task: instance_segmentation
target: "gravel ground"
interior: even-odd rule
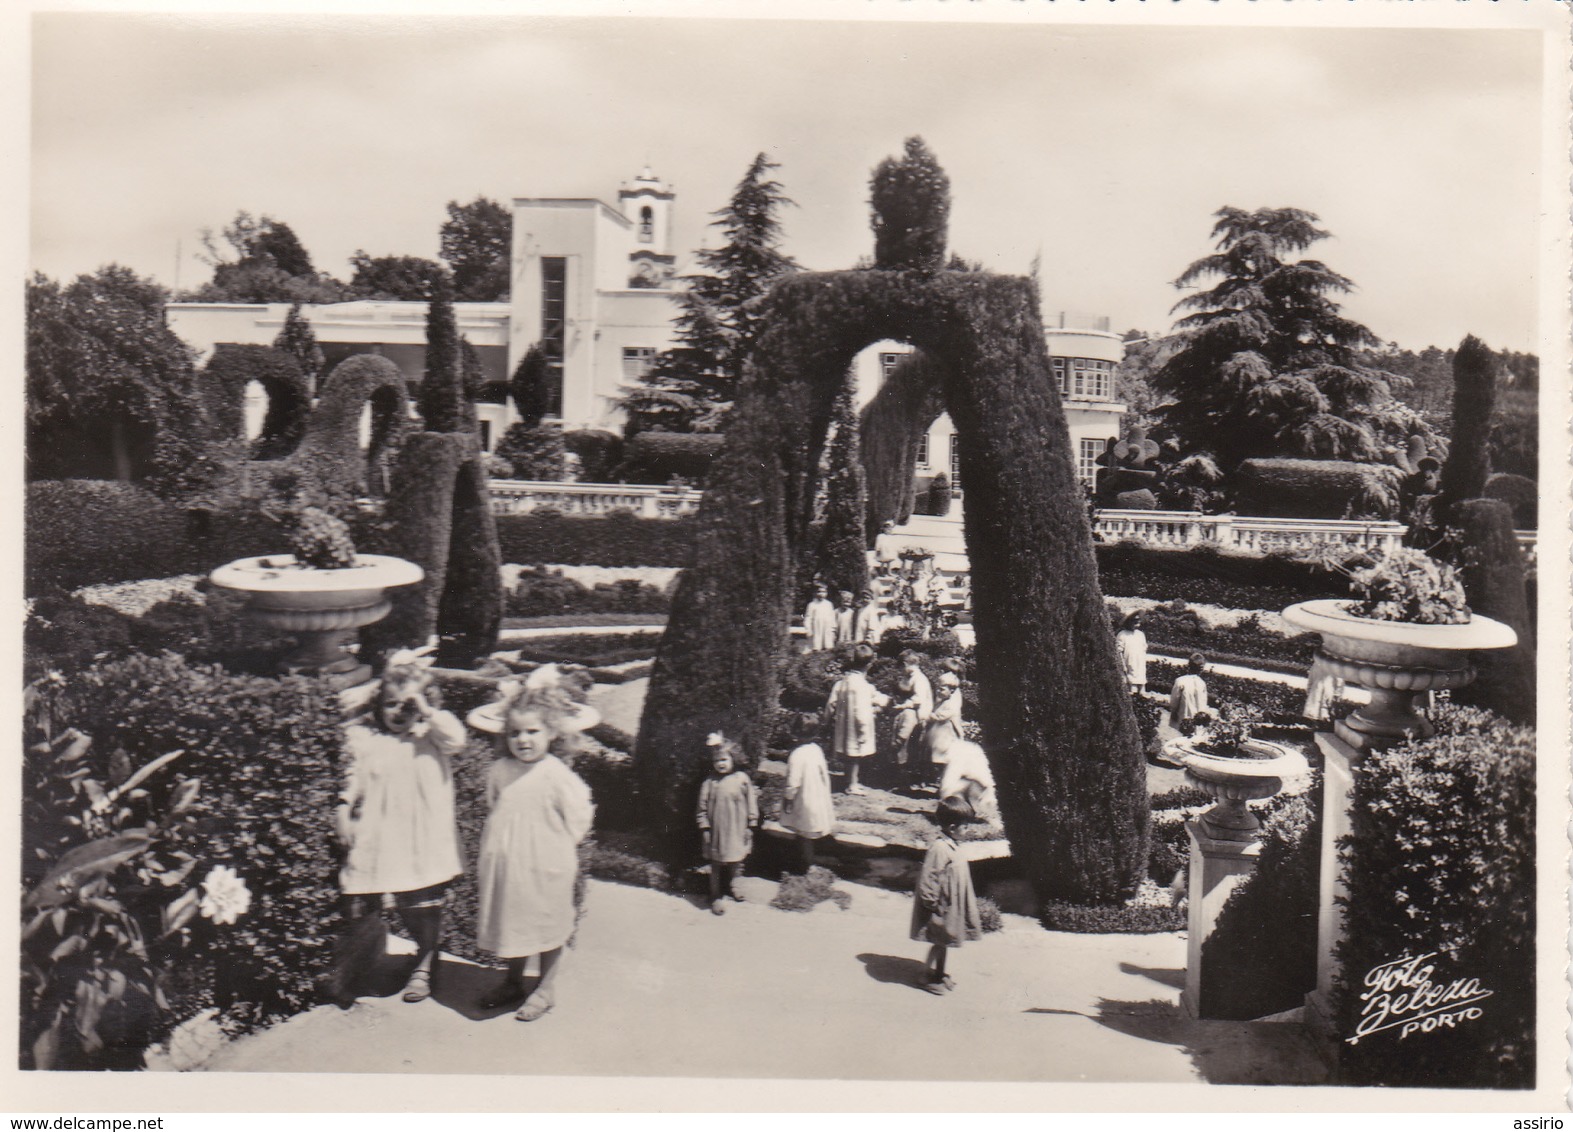
[[[1266,631],[1286,636],[1302,635],[1302,631],[1284,621],[1279,612],[1272,610],[1246,610],[1207,604],[1187,603],[1189,609],[1194,610],[1208,628],[1233,628],[1253,614],[1258,616],[1261,627]],[[1135,597],[1107,597],[1106,601],[1124,613],[1140,610],[1146,610],[1168,604],[1154,599]]]
[[[610,584],[625,579],[635,579],[664,591],[680,571],[677,567],[609,567],[574,565],[547,565],[547,569],[590,588],[600,584]],[[504,587],[511,590],[516,584],[520,571],[531,568],[517,564],[506,564],[501,567]]]
[[[196,587],[203,575],[183,575],[175,577],[91,586],[75,591],[75,596],[89,603],[106,606],[129,616],[139,616],[155,605],[179,594],[197,594]]]

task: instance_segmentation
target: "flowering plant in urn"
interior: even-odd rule
[[[1262,722],[1262,713],[1255,705],[1224,703],[1217,718],[1195,731],[1192,737],[1173,740],[1168,747],[1169,757],[1185,766],[1187,781],[1208,793],[1218,803],[1201,818],[1209,833],[1217,840],[1250,840],[1260,827],[1260,822],[1246,806],[1247,801],[1268,798],[1283,790],[1285,779],[1301,776],[1308,768],[1303,756],[1280,745],[1253,738],[1253,729]]]

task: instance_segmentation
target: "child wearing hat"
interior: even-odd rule
[[[954,988],[954,982],[946,973],[947,950],[981,937],[981,919],[968,863],[961,854],[955,836],[956,827],[974,817],[971,805],[963,798],[945,798],[937,805],[933,818],[938,831],[925,856],[915,888],[910,934],[912,940],[929,944],[923,990],[941,996]]]

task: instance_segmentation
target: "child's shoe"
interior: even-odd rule
[[[711,912],[717,916],[725,915],[725,909],[721,900],[719,898],[711,902],[710,907]]]

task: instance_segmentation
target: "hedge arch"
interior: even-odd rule
[[[920,352],[907,355],[864,408],[861,418],[862,452],[867,488],[867,534],[871,544],[885,521],[904,523],[911,517],[915,503],[914,472],[919,440],[944,410],[943,391],[946,379],[939,361]]]
[[[244,440],[244,406],[246,389],[251,380],[260,383],[268,398],[268,407],[261,432],[252,448],[253,460],[274,460],[290,455],[302,442],[312,410],[310,381],[294,357],[270,346],[220,344],[203,370],[204,395],[218,441]]]
[[[399,453],[384,513],[379,549],[418,563],[427,574],[421,584],[392,591],[393,609],[387,618],[361,631],[365,648],[379,659],[394,648],[422,645],[435,634],[441,662],[464,668],[495,649],[502,618],[501,560],[495,520],[490,509],[484,461],[475,438],[467,434],[422,432],[410,436]]]
[[[703,500],[694,564],[682,577],[654,666],[636,750],[643,796],[674,847],[691,823],[692,796],[705,763],[705,735],[719,728],[740,739],[752,760],[762,755],[779,688],[778,663],[788,650],[794,568],[806,547],[820,459],[837,387],[856,353],[880,339],[907,340],[940,363],[945,407],[957,429],[968,493],[964,532],[971,551],[981,723],[995,769],[1006,830],[1040,897],[1089,903],[1117,901],[1134,890],[1145,869],[1148,829],[1145,759],[1101,596],[1081,488],[1077,485],[1063,409],[1050,377],[1036,286],[1026,279],[967,272],[873,271],[796,275],[778,283],[764,302],[762,334]]]
[[[365,495],[381,496],[388,493],[388,468],[396,456],[408,428],[409,395],[401,372],[393,362],[378,355],[353,355],[334,368],[322,384],[321,395],[293,459],[329,500],[346,500]],[[359,434],[362,410],[369,403],[372,409],[372,433],[368,449],[362,453]]]

